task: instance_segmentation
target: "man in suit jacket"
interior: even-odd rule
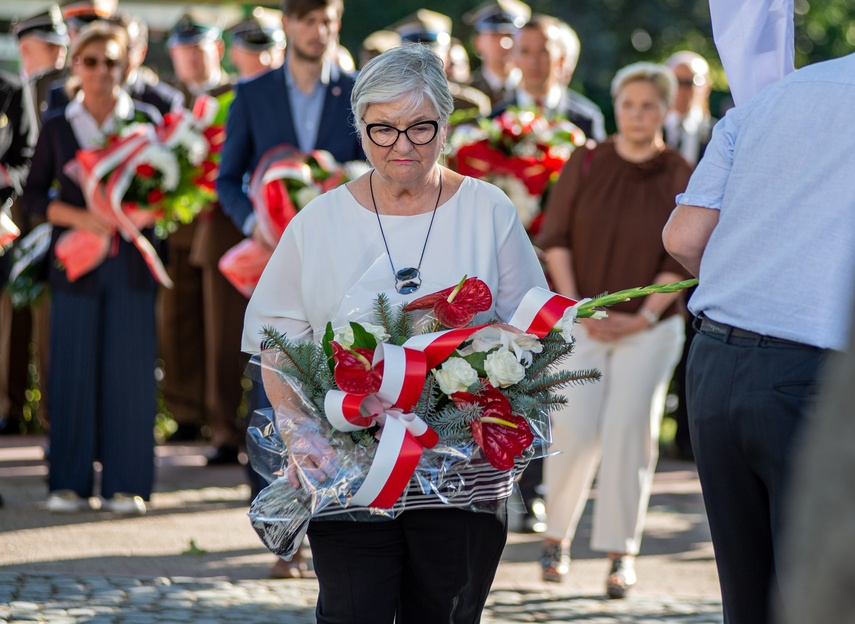
[[[357,136],[351,124],[350,95],[354,79],[340,70],[336,63],[330,61],[329,50],[339,29],[342,10],[341,0],[285,0],[282,5],[283,15],[282,21],[287,43],[286,60],[282,67],[237,85],[228,118],[217,187],[223,209],[247,236],[254,235],[255,220],[250,202],[243,187],[245,177],[251,175],[262,155],[279,144],[291,144],[306,153],[318,148],[327,150],[340,162],[364,158]]]
[[[568,88],[578,60],[580,48],[578,37],[568,25],[550,16],[536,15],[515,34],[513,51],[515,62],[521,73],[521,80],[512,97],[494,110],[493,115],[498,114],[510,106],[537,107],[549,117],[563,116],[579,127],[587,137],[600,142],[606,138],[603,113],[595,103]]]

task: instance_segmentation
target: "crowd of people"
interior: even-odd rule
[[[155,360],[163,360],[162,398],[177,425],[172,440],[207,439],[213,448],[207,465],[237,463],[244,443],[244,411],[268,405],[262,388],[243,377],[247,362],[261,347],[260,328],[272,325],[294,339],[316,340],[328,321],[347,323],[376,296],[378,282],[394,304],[456,284],[461,274],[478,275],[497,295],[489,311],[505,322],[528,288],[543,286],[574,299],[646,284],[679,281],[697,273],[701,254],[713,228],[744,228],[742,221],[709,223],[728,179],[722,174],[706,184],[691,175],[714,136],[708,101],[711,85],[708,63],[694,52],[680,51],[660,63],[636,62],[617,71],[611,86],[617,132],[607,137],[602,110],[570,86],[582,46],[567,22],[536,13],[520,0],[490,0],[464,15],[481,66],[471,73],[465,46],[452,35],[452,19],[426,8],[365,38],[356,62],[338,39],[344,8],[342,0],[283,0],[280,13],[259,9],[224,31],[189,14],[175,24],[166,40],[176,84],[166,84],[144,63],[148,46],[147,24],[122,13],[115,0],[71,0],[14,23],[21,59],[21,75],[0,74],[0,174],[12,218],[26,233],[43,221],[53,225],[45,266],[49,291],[26,309],[14,309],[7,293],[0,304],[0,425],[12,431],[21,412],[32,352],[41,380],[40,417],[49,430],[49,512],[79,512],[98,494],[107,510],[144,514],[154,485]],[[591,546],[609,556],[606,593],[622,599],[636,581],[635,569],[658,451],[659,427],[674,370],[683,371],[694,330],[683,293],[668,293],[616,305],[605,319],[579,322],[571,367],[601,370],[601,383],[565,389],[567,406],[552,415],[554,455],[531,463],[519,479],[528,530],[543,533],[542,579],[559,583],[569,570],[569,548],[595,476],[598,486]],[[340,522],[313,520],[307,531],[320,584],[317,621],[478,622],[507,534],[504,498],[490,513],[451,508],[436,497],[388,522],[373,522],[352,508]],[[167,113],[192,108],[198,97],[228,94],[230,101],[216,184],[217,196],[198,218],[159,240],[151,219],[137,224],[164,260],[173,288],[160,287],[136,249],[95,212],[66,166],[78,150],[99,147],[130,122],[158,124]],[[521,108],[574,123],[587,140],[573,152],[545,199],[543,220],[533,244],[509,199],[495,187],[440,164],[449,140],[449,123],[469,123]],[[247,181],[264,155],[279,145],[329,152],[338,162],[368,160],[371,171],[309,203],[272,250],[248,196]],[[727,611],[735,615],[751,598],[741,595],[771,574],[767,568],[744,580],[745,534],[726,529],[733,505],[717,488],[718,455],[702,444],[699,465],[711,516]],[[746,253],[712,237],[721,275],[702,283],[694,306],[702,350],[727,350],[709,340],[770,340],[781,353],[803,336],[748,322],[762,314],[727,315],[716,305],[718,282],[734,279],[727,259]],[[112,238],[111,251],[95,269],[73,282],[55,261],[56,240],[70,228]],[[248,237],[273,254],[250,302],[218,270],[224,253]],[[705,415],[728,390],[695,382],[694,395],[680,398],[679,452],[691,458],[685,405]],[[766,132],[732,122],[718,142],[732,146],[737,132]],[[703,421],[692,421],[693,439],[721,435]],[[390,589],[383,600],[362,601],[379,580]],[[724,383],[720,371],[695,371],[696,378]],[[686,186],[669,231],[667,252],[661,233]],[[299,560],[280,574],[298,577],[307,570]],[[726,167],[718,162],[699,169],[709,178]],[[727,201],[750,203],[751,189],[742,183],[742,195]],[[746,290],[755,282],[775,276],[743,275]],[[224,70],[225,44],[238,76]],[[683,248],[681,234],[695,228],[699,234]],[[736,621],[766,622],[763,610]],[[811,352],[812,376],[823,354]],[[810,346],[838,348],[838,342],[824,340]],[[476,482],[471,496],[491,496]],[[778,365],[759,358],[757,371]],[[0,256],[6,276],[12,254]],[[93,464],[103,467],[97,489]],[[686,392],[679,371],[674,386]],[[736,231],[728,241],[748,240]],[[713,159],[728,151],[719,144]]]

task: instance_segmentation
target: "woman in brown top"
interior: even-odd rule
[[[604,374],[601,382],[567,391],[568,407],[553,416],[553,440],[558,453],[545,461],[548,527],[544,535],[543,580],[560,581],[569,563],[568,550],[599,464],[598,493],[593,520],[592,549],[607,552],[612,564],[606,586],[609,597],[621,598],[635,581],[634,558],[638,551],[657,455],[657,439],[668,381],[679,358],[685,331],[678,305],[678,294],[659,294],[613,306],[605,320],[582,320],[576,332],[576,348],[572,368],[597,368]],[[660,235],[673,207],[675,195],[685,189],[691,171],[689,165],[662,141],[662,126],[676,83],[667,67],[639,62],[619,71],[611,84],[618,134],[593,149],[578,149],[565,166],[549,197],[540,243],[545,252],[556,292],[575,298],[654,283],[677,281],[688,277],[682,267],[665,252]]]

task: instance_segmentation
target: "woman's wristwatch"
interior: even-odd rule
[[[645,308],[639,308],[638,314],[647,320],[649,325],[652,326],[656,324],[660,319],[660,315],[652,310]]]

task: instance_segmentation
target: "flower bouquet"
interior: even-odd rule
[[[271,328],[265,328],[260,370],[272,409],[256,413],[248,431],[250,456],[254,468],[271,483],[254,501],[249,513],[254,527],[267,546],[282,557],[293,554],[311,518],[344,513],[361,513],[361,518],[394,517],[413,501],[429,497],[447,504],[475,510],[491,508],[511,494],[515,477],[531,458],[544,455],[550,441],[548,412],[566,403],[557,388],[599,380],[598,371],[571,371],[560,365],[571,352],[574,319],[604,315],[600,306],[655,292],[671,292],[690,286],[695,280],[631,290],[580,303],[539,288],[531,289],[507,324],[469,325],[476,314],[491,309],[490,289],[477,278],[463,279],[459,284],[393,309],[384,295],[377,296],[373,323],[352,323],[336,330],[329,325],[320,344],[292,342]],[[417,333],[417,315],[428,309],[429,333]]]
[[[532,236],[536,235],[540,223],[541,199],[549,183],[556,177],[575,148],[585,144],[586,137],[580,129],[567,120],[550,121],[543,115],[533,110],[512,107],[492,120],[480,120],[478,126],[460,126],[450,138],[451,152],[449,156],[449,166],[461,174],[487,180],[503,189],[517,208],[522,223]]]
[[[96,212],[112,224],[116,232],[138,248],[156,279],[164,285],[171,286],[171,282],[150,242],[140,233],[140,229],[153,225],[158,236],[166,236],[179,222],[190,222],[215,195],[200,182],[211,147],[201,131],[212,123],[218,109],[217,100],[203,95],[198,99],[193,114],[183,111],[168,114],[163,124],[157,128],[147,123],[134,123],[123,128],[120,134],[109,138],[105,147],[78,151],[74,160],[66,166],[66,173],[80,184],[89,210]],[[56,259],[63,266],[70,281],[75,281],[101,264],[111,250],[111,237],[75,229],[60,235],[55,248]]]
[[[341,165],[326,151],[316,150],[309,154],[303,154],[290,145],[281,145],[268,150],[260,160],[250,181],[248,195],[253,207],[257,225],[263,244],[252,238],[246,239],[225,253],[219,263],[220,270],[233,286],[246,297],[250,297],[280,238],[293,217],[315,197],[352,179],[367,170],[367,164],[356,162]]]

